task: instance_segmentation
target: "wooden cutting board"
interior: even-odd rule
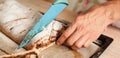
[[[17,52],[15,51],[18,46],[17,44],[4,34],[1,32],[0,33],[0,40],[1,38],[0,43],[1,44],[0,47],[1,48],[0,53],[2,55],[15,53]],[[46,12],[47,8],[50,8],[48,7],[52,4],[50,3],[48,3],[44,1],[41,1],[37,0],[38,1],[29,0],[30,1],[26,0],[20,0],[20,2],[22,2],[26,4],[37,8],[37,4],[39,8],[38,9],[39,11],[43,13]],[[68,14],[67,12],[73,13],[67,10],[63,10],[65,11],[62,13],[63,14],[57,17],[60,19],[62,19],[69,22],[73,22],[72,21],[72,18],[75,18],[73,16],[75,15],[70,14],[68,15],[67,15]],[[21,52],[26,51],[25,49],[20,49],[22,50],[18,50]],[[66,17],[69,16],[70,16],[71,19],[69,20],[66,19],[69,17]],[[39,1],[40,2],[40,6],[38,2]],[[66,15],[65,18],[64,16],[65,14]],[[0,0],[0,1],[4,1],[2,0]],[[45,3],[46,5],[47,6],[44,5]],[[77,55],[76,57],[78,58]],[[76,52],[75,54],[77,54]],[[32,4],[31,5],[31,3],[32,3]],[[61,17],[62,18],[60,18],[60,17]],[[1,29],[0,28],[0,30],[1,30]],[[80,55],[80,54],[79,53],[79,55]],[[79,58],[80,58],[80,57],[79,56]]]
[[[38,10],[39,11],[43,13],[45,13],[47,10],[52,4],[53,3],[47,2],[44,0],[16,0],[23,4],[31,7]],[[64,21],[62,20],[69,22],[74,22],[72,21],[76,18],[77,14],[66,9],[56,18],[59,20]]]
[[[43,54],[43,58],[83,58],[83,56],[79,53],[70,49],[69,48],[65,46],[59,45],[53,44],[55,45],[53,45],[42,51],[41,52],[42,56]]]
[[[107,29],[104,33],[104,34],[113,38],[115,40],[113,42],[108,48],[100,57],[101,58],[115,58],[119,57],[120,53],[117,51],[120,51],[120,45],[119,47],[120,43],[119,41],[120,41],[119,37],[120,39],[120,30],[117,29],[113,27],[111,27]],[[33,0],[28,1],[30,0],[17,0],[20,2],[26,5],[28,5],[34,8],[39,10],[40,11],[44,13],[45,11],[46,13],[46,11],[49,7],[51,4],[52,3],[46,2],[43,0],[34,0],[34,3]],[[66,9],[67,10],[63,10],[65,11],[61,13],[57,18],[62,19],[67,21],[72,22],[72,20],[74,20],[77,15],[75,13],[71,12]]]
[[[24,49],[23,48],[18,51],[14,51],[17,49],[18,45],[13,41],[1,32],[0,33],[0,55],[13,54],[13,53],[24,52],[26,50]]]

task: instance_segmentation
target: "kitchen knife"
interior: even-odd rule
[[[56,0],[48,10],[40,19],[34,26],[26,35],[18,48],[21,48],[28,44],[33,37],[40,32],[51,22],[65,9],[68,4],[68,0]]]

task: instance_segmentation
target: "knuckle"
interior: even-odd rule
[[[75,20],[75,22],[78,22],[79,18],[77,17]]]
[[[78,17],[73,21],[78,24],[81,18],[79,17]]]
[[[75,19],[78,20],[79,20],[83,18],[83,16],[79,16]]]
[[[64,33],[62,36],[63,38],[67,38],[68,37],[67,33]]]

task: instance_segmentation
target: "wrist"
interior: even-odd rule
[[[112,14],[112,12],[108,11],[106,7],[102,6],[99,6],[93,9],[84,15],[87,16],[90,20],[97,21],[99,22],[97,23],[102,23],[107,26],[108,25],[112,23],[113,22],[112,17],[113,19]]]
[[[105,3],[96,7],[94,7],[86,14],[88,14],[92,17],[94,17],[94,16],[98,18],[101,18],[101,21],[103,18],[105,22],[107,22],[105,23],[109,25],[110,24],[120,19],[120,10],[119,12],[120,9],[119,4],[120,6],[120,1],[111,1],[106,3]]]
[[[112,23],[118,20],[120,20],[120,5],[119,7],[120,4],[120,0],[115,0],[117,1],[110,1],[101,5],[101,7],[104,7],[106,11],[105,13],[109,21]]]

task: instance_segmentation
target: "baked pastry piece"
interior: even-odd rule
[[[11,57],[14,58],[19,58],[17,57],[22,58],[57,58],[55,57],[60,58],[79,58],[83,57],[79,54],[81,53],[78,53],[72,50],[65,46],[60,45],[56,45],[55,42],[57,38],[57,36],[58,38],[60,34],[66,29],[63,23],[61,23],[57,21],[54,21],[50,23],[43,31],[39,33],[32,39],[30,43],[32,44],[32,46],[31,50],[29,50],[26,52],[16,53],[18,54],[6,55],[0,57],[11,58]]]
[[[81,55],[79,53],[75,52],[74,52],[70,49],[65,46],[56,45],[55,42],[57,39],[66,28],[66,26],[62,23],[58,21],[55,20],[51,22],[47,27],[43,27],[44,29],[44,30],[36,35],[35,36],[30,42],[26,48],[28,49],[28,51],[14,54],[8,55],[6,55],[0,56],[0,58],[57,58],[55,57],[60,58],[81,58]],[[20,43],[22,39],[25,35],[32,27],[37,22],[41,15],[39,12],[32,9],[28,7],[24,7],[26,6],[19,4],[21,3],[16,2],[16,0],[6,0],[6,2],[4,2],[1,4],[0,5],[0,27],[1,31],[11,38],[13,40],[18,43]]]

